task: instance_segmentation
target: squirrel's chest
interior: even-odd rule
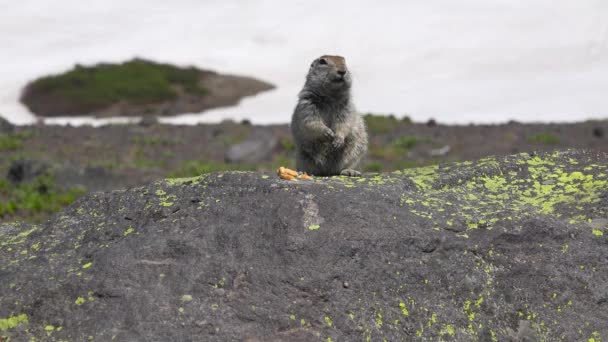
[[[324,124],[328,127],[333,130],[340,126],[341,127],[347,124],[348,114],[341,110],[327,110],[321,112],[321,118]]]

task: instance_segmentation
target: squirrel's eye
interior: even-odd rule
[[[327,62],[326,60],[322,58],[322,59],[319,60],[319,64],[324,65],[328,64],[327,63]]]

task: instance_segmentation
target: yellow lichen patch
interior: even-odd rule
[[[383,317],[381,313],[377,313],[376,321],[376,325],[379,327],[382,327],[383,323]]]
[[[441,335],[446,335],[446,334],[450,336],[454,336],[455,335],[455,331],[452,325],[450,324],[446,324],[445,326],[440,332]]]
[[[86,301],[83,297],[79,297],[75,300],[75,304],[77,305],[81,305],[85,303]]]
[[[167,194],[164,190],[160,189],[155,192],[155,194],[159,197],[160,203],[159,201],[159,205],[166,207],[168,207],[172,206],[177,199],[177,195],[167,195]]]
[[[9,329],[11,329],[23,323],[28,323],[28,318],[27,314],[19,314],[21,315],[7,317],[9,318],[0,319],[0,331],[5,331]]]
[[[136,230],[131,226],[130,226],[123,232],[123,236],[126,236],[134,232]]]
[[[466,300],[463,307],[463,312],[464,310],[465,315],[467,315],[469,321],[473,321],[475,319],[475,315],[476,315],[471,309],[471,302],[470,300]]]
[[[91,267],[93,264],[92,262],[87,262],[89,263],[86,263],[83,265],[82,266],[83,269],[87,269]]]
[[[600,229],[592,229],[592,234],[596,236],[603,236],[604,234],[602,230]]]
[[[206,175],[202,175],[200,176],[191,177],[177,178],[168,178],[164,180],[167,185],[172,186],[186,184],[190,183],[197,184],[203,179],[207,176]],[[162,194],[158,196],[160,196],[164,194],[164,190]]]
[[[427,321],[427,326],[430,327],[437,322],[437,315],[436,313],[432,313],[430,318],[429,319],[428,323]]]
[[[56,328],[52,325],[46,325],[44,328],[45,332],[46,330],[47,336],[51,336],[53,332],[54,332]]]
[[[436,165],[413,169],[406,169],[401,172],[404,175],[412,177],[412,181],[416,184],[418,188],[422,190],[426,190],[431,189],[433,184],[437,179],[437,172],[438,166]]]
[[[404,170],[403,175],[410,176],[420,192],[405,192],[401,197],[401,205],[406,207],[410,213],[433,222],[433,229],[443,229],[454,231],[459,227],[469,231],[483,228],[490,230],[504,221],[514,221],[521,218],[521,212],[537,212],[543,214],[555,215],[572,224],[588,222],[589,218],[582,213],[585,204],[594,204],[600,200],[599,195],[608,184],[605,174],[592,175],[598,166],[587,168],[575,164],[565,165],[557,165],[556,160],[563,160],[563,153],[531,157],[523,153],[516,162],[520,167],[514,170],[502,170],[502,164],[497,158],[487,158],[474,163],[460,163],[410,170]],[[446,201],[446,195],[459,199],[454,202]],[[510,157],[506,157],[504,167],[508,169]],[[459,220],[455,221],[454,212],[458,213]],[[437,227],[437,222],[445,222],[445,225]],[[461,233],[456,236],[466,237]],[[452,206],[452,210],[444,209]],[[459,173],[466,177],[460,178]]]
[[[409,312],[405,303],[400,301],[399,306],[403,315],[405,316],[409,316]]]
[[[601,338],[599,332],[595,331],[591,334],[593,335],[588,339],[588,342],[601,342]]]
[[[320,225],[316,224],[315,225],[311,225],[307,228],[312,231],[317,230],[320,228]]]
[[[333,322],[331,318],[332,317],[326,316],[324,318],[324,322],[330,327],[334,326],[333,325]]]

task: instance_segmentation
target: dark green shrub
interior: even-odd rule
[[[546,132],[542,132],[531,136],[527,139],[531,143],[538,144],[553,145],[558,144],[560,140],[559,137],[551,133]]]
[[[399,120],[398,120],[392,115],[388,116],[367,114],[363,117],[369,132],[373,134],[378,134],[387,133],[393,130],[399,124]]]
[[[383,168],[383,164],[379,162],[368,162],[363,168],[364,171],[367,172],[382,172]]]

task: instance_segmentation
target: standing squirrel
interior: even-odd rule
[[[313,61],[307,75],[305,84],[299,95],[299,100],[292,116],[291,128],[295,144],[297,169],[313,175],[322,176],[342,175],[347,176],[361,176],[360,172],[355,170],[367,151],[368,138],[364,122],[360,115],[356,113],[352,103],[350,91],[352,80],[343,57],[337,56],[324,55]]]

